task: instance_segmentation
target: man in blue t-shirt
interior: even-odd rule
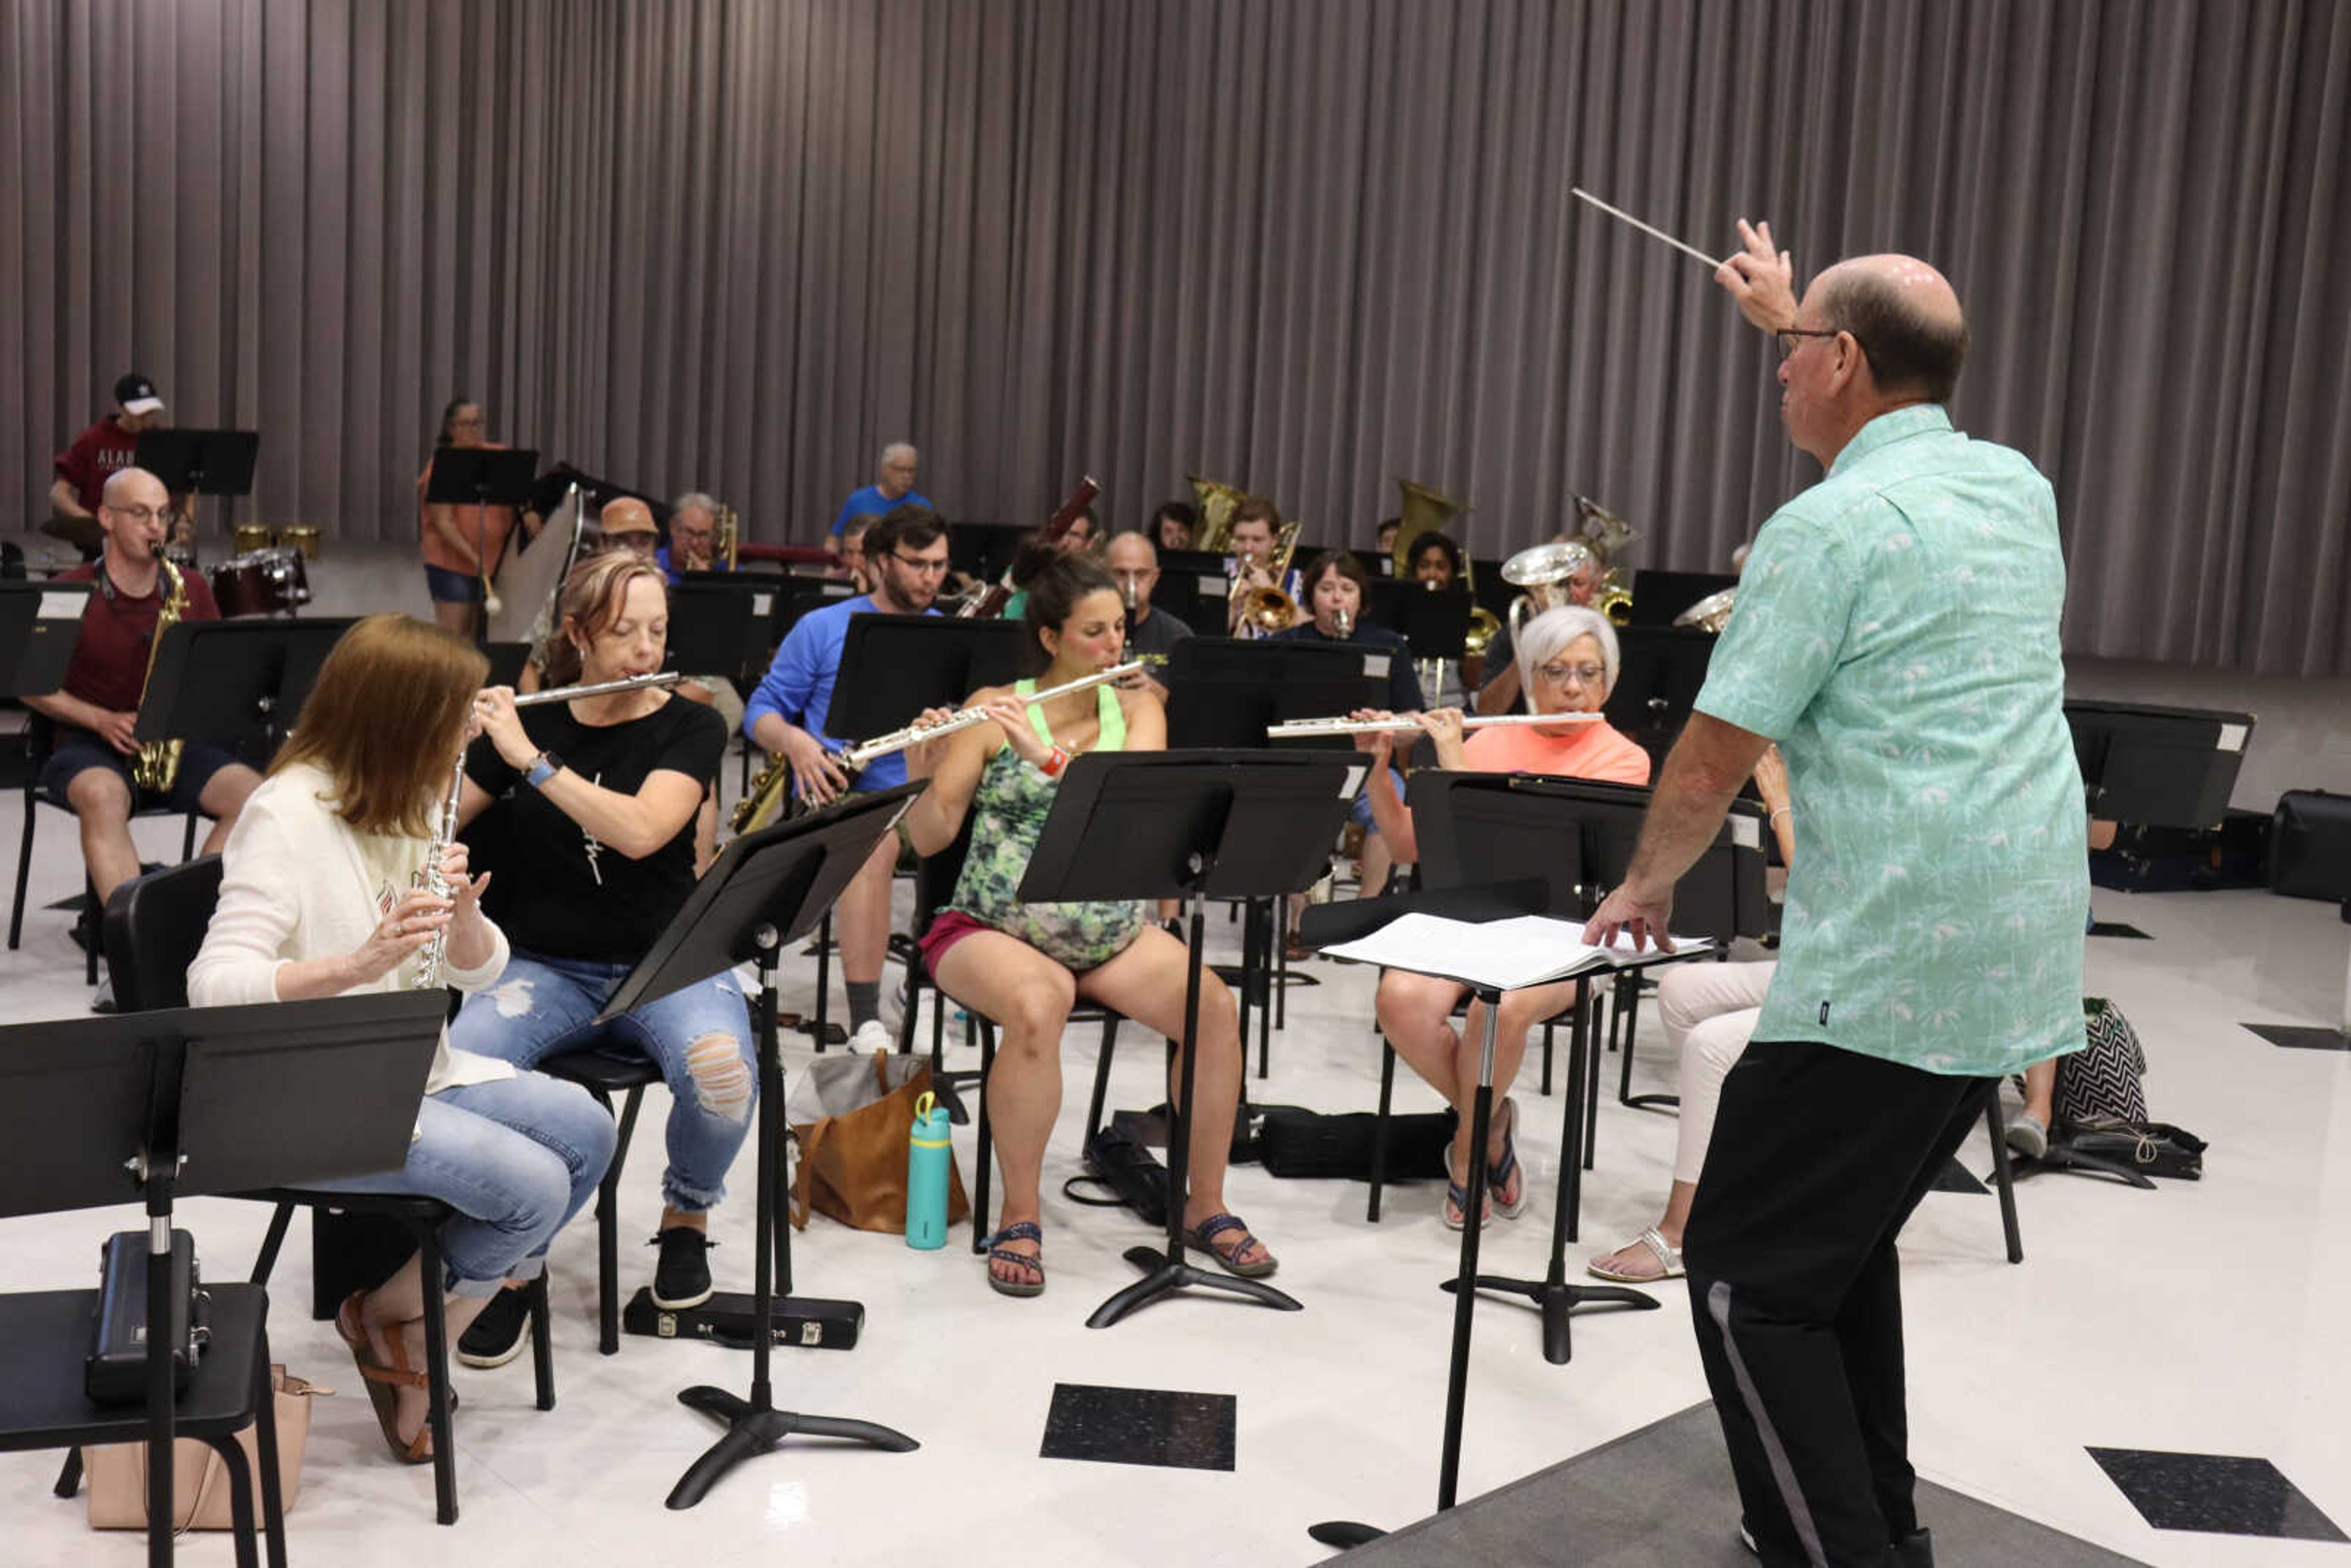
[[[917,462],[916,449],[909,443],[894,442],[883,448],[877,467],[875,483],[852,493],[830,527],[829,536],[838,539],[852,517],[883,515],[902,504],[911,504],[935,512],[935,505],[914,488]]]
[[[791,627],[746,709],[742,730],[750,741],[789,763],[796,794],[809,805],[824,805],[850,790],[880,790],[905,782],[904,753],[880,758],[852,779],[831,754],[841,745],[820,729],[832,697],[851,617],[860,613],[928,614],[947,570],[948,545],[944,524],[927,508],[906,505],[895,507],[866,529],[865,546],[872,592],[809,612]],[[899,843],[894,835],[883,839],[839,898],[835,920],[855,1048],[887,1050],[893,1042],[878,1019],[878,992],[888,940],[889,898]]]

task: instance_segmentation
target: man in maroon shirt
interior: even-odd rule
[[[104,486],[110,476],[132,465],[139,435],[158,424],[164,405],[151,380],[132,371],[120,378],[113,388],[118,411],[86,428],[53,462],[56,477],[49,492],[52,507],[60,517],[92,517],[100,505]]]
[[[140,747],[131,737],[146,678],[152,640],[166,591],[155,552],[168,530],[170,500],[162,483],[142,468],[118,468],[104,483],[97,516],[106,543],[99,560],[61,574],[60,580],[94,581],[62,689],[24,700],[54,723],[57,734],[40,781],[49,797],[77,812],[85,862],[101,905],[120,883],[138,874],[141,862],[128,828],[135,800],[130,767]],[[169,801],[174,811],[198,810],[216,820],[204,852],[218,851],[259,776],[220,747],[191,741],[184,746]],[[185,620],[218,620],[218,610],[200,573],[184,572]]]

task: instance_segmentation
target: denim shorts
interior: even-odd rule
[[[483,582],[478,576],[426,563],[424,567],[430,597],[434,602],[472,603],[483,602],[485,596]]]

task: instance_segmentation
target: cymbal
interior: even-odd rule
[[[43,534],[64,541],[81,550],[94,551],[102,548],[104,537],[101,528],[95,517],[76,517],[55,513],[39,526]]]

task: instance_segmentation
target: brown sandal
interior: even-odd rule
[[[384,1437],[396,1460],[412,1465],[428,1464],[433,1457],[433,1436],[430,1416],[411,1440],[404,1443],[398,1437],[397,1387],[429,1388],[428,1375],[407,1365],[404,1341],[395,1333],[391,1340],[394,1365],[386,1368],[376,1357],[359,1310],[365,1291],[355,1291],[340,1305],[335,1319],[336,1330],[352,1354]]]

